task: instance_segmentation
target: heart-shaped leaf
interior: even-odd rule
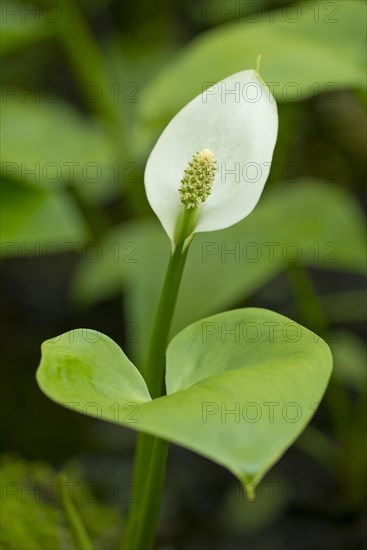
[[[192,450],[228,468],[246,485],[258,481],[300,434],[311,418],[325,390],[331,371],[331,356],[328,346],[316,335],[285,317],[267,310],[249,308],[231,311],[203,319],[186,328],[173,339],[167,351],[167,396],[151,400],[146,386],[141,376],[119,347],[108,337],[94,331],[76,330],[44,343],[42,359],[37,375],[39,386],[51,399],[74,410],[163,438]]]

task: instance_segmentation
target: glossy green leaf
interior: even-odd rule
[[[277,102],[298,101],[323,93],[331,94],[343,87],[365,88],[364,70],[365,56],[362,46],[365,30],[366,5],[355,0],[342,1],[303,2],[263,13],[257,22],[238,17],[236,22],[222,25],[200,35],[175,57],[169,65],[157,75],[142,93],[139,112],[142,124],[140,140],[157,134],[179,109],[211,83],[218,82],[229,75],[245,69],[255,68],[257,55],[262,54],[261,74],[272,90]],[[207,6],[214,10],[216,3]]]
[[[286,318],[271,311],[256,309],[244,309],[231,311],[204,319],[186,328],[173,339],[167,351],[167,365],[166,382],[168,395],[152,401],[142,377],[117,345],[108,337],[94,331],[76,330],[44,343],[42,358],[37,377],[41,389],[53,400],[76,411],[127,426],[133,429],[158,436],[194,451],[226,467],[246,485],[259,480],[300,434],[311,418],[325,390],[331,371],[331,356],[328,346],[314,334]]]
[[[88,199],[108,197],[115,192],[118,181],[116,177],[116,159],[112,143],[107,134],[101,127],[85,118],[69,105],[59,102],[35,101],[32,96],[22,100],[10,97],[2,106],[2,123],[1,128],[2,150],[2,170],[5,177],[30,186],[45,189],[67,183],[77,183],[79,191]]]
[[[52,245],[47,250],[48,254],[55,252],[54,244],[73,243],[77,247],[83,244],[88,236],[88,230],[80,213],[68,195],[61,190],[47,191],[39,189],[31,189],[9,181],[5,182],[1,181],[0,185],[1,189],[0,211],[2,255],[20,255],[26,251],[21,248],[26,245]]]
[[[38,382],[45,393],[51,398],[58,397],[73,401],[75,400],[87,403],[93,395],[98,397],[98,406],[105,410],[116,401],[127,402],[142,402],[150,400],[149,392],[141,375],[114,341],[102,334],[88,329],[77,329],[45,342],[42,347],[43,357],[37,378]],[[113,416],[113,411],[104,413],[102,417],[111,420]]]

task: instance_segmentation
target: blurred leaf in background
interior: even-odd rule
[[[47,189],[64,185],[68,183],[79,185],[79,190],[87,200],[92,202],[94,197],[105,199],[117,190],[118,182],[114,176],[113,165],[116,160],[108,135],[95,123],[89,121],[70,106],[59,101],[55,104],[30,100],[24,101],[8,98],[2,107],[2,121],[1,130],[3,170],[4,175],[14,181],[33,187]]]
[[[80,212],[68,194],[61,189],[54,190],[34,189],[11,182],[0,182],[1,193],[0,212],[1,217],[0,226],[2,255],[6,257],[21,256],[25,251],[21,246],[30,245],[46,246],[48,254],[52,253],[52,243],[74,243],[78,249],[81,244],[87,240],[89,230]]]
[[[365,6],[357,0],[336,2],[311,2],[293,3],[289,6],[264,12],[257,22],[241,21],[218,27],[199,36],[163,70],[157,76],[143,92],[139,109],[140,121],[145,132],[137,136],[155,135],[182,106],[209,86],[236,72],[255,66],[257,55],[263,55],[261,73],[278,102],[298,101],[325,93],[334,93],[341,88],[365,88],[365,51],[363,47],[365,32]],[[207,2],[207,10],[223,7],[221,2]]]
[[[50,37],[54,34],[55,30],[54,25],[48,23],[45,19],[39,20],[36,18],[29,18],[25,17],[26,3],[14,1],[2,4],[1,12],[2,14],[2,29],[0,37],[0,49],[1,55],[8,55],[21,48],[28,46],[34,42],[41,41]]]

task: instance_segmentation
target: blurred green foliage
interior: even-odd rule
[[[248,68],[255,68],[257,55],[262,54],[261,73],[279,103],[299,101],[322,94],[334,94],[341,88],[363,89],[365,85],[365,54],[362,48],[365,30],[363,19],[365,8],[361,2],[353,0],[349,2],[328,3],[324,2],[293,4],[286,10],[270,11],[261,18],[258,23],[238,22],[222,26],[200,36],[174,58],[170,64],[158,74],[144,91],[139,106],[139,116],[143,123],[141,129],[155,125],[160,129],[181,108],[190,100],[209,86],[229,75]],[[335,33],[335,22],[338,29]]]
[[[88,237],[88,227],[71,197],[61,190],[53,192],[40,188],[34,189],[15,183],[9,184],[3,184],[0,207],[0,212],[2,219],[7,221],[1,231],[3,241],[8,244],[1,252],[6,256],[22,253],[15,245],[20,243],[29,244],[39,243],[41,245],[46,245],[51,242],[84,242]]]
[[[62,503],[60,484],[57,474],[50,466],[40,461],[28,462],[15,456],[7,455],[1,458],[2,476],[2,483],[1,546],[4,550],[23,549],[35,550],[48,549],[56,550],[65,548],[72,550],[76,549]],[[67,498],[76,505],[86,527],[91,536],[95,548],[114,549],[122,537],[120,514],[118,508],[109,503],[99,504],[93,492],[93,485],[86,482],[71,464],[68,468],[69,473],[64,482],[67,493]]]

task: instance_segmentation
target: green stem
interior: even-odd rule
[[[165,362],[166,349],[177,297],[188,250],[182,251],[182,246],[177,246],[170,258],[159,304],[153,328],[147,364],[143,374],[149,390],[150,394],[153,399],[162,395],[164,388]]]
[[[310,456],[311,456],[330,471],[335,464],[335,460],[340,454],[340,448],[336,443],[317,428],[310,424],[295,443],[297,447],[301,449]]]
[[[326,339],[328,335],[328,322],[318,296],[315,290],[313,283],[307,270],[304,266],[298,265],[290,264],[287,271],[288,277],[292,287],[297,303],[299,314],[304,325]]]
[[[91,238],[96,240],[100,239],[102,235],[110,229],[110,221],[104,211],[91,201],[88,201],[77,185],[70,183],[68,190],[83,216],[89,228]]]
[[[158,520],[159,519],[161,498],[163,492],[166,468],[169,446],[169,442],[156,438],[149,438],[148,442],[149,446],[149,455],[144,455],[149,458],[150,463],[147,469],[142,471],[142,476],[145,476],[143,498],[140,503],[138,520],[135,524],[134,537],[130,543],[129,550],[149,550],[153,548]],[[145,437],[143,433],[141,437]]]
[[[111,93],[102,55],[91,31],[83,16],[81,9],[78,5],[72,5],[71,14],[62,0],[58,0],[60,4],[60,9],[61,16],[58,21],[59,35],[70,62],[82,85],[87,86],[99,86],[100,94],[97,101],[89,101],[89,107],[106,122],[108,126],[114,126],[118,117],[116,106],[113,102]]]
[[[61,495],[61,500],[74,542],[76,550],[92,550],[92,546],[84,526],[74,504],[70,499],[70,495],[68,491],[66,491],[66,474],[60,474],[58,479]]]
[[[169,447],[167,442],[145,434],[139,434],[138,436],[134,467],[133,481],[139,492],[139,499],[131,505],[128,527],[124,543],[124,550],[150,550],[153,546],[156,528],[159,516],[160,504],[164,481],[167,457]],[[153,328],[150,348],[146,367],[143,372],[150,394],[153,399],[161,396],[164,392],[165,356],[173,315],[188,250],[188,245],[185,249],[185,233],[183,230],[182,238],[171,255]]]

